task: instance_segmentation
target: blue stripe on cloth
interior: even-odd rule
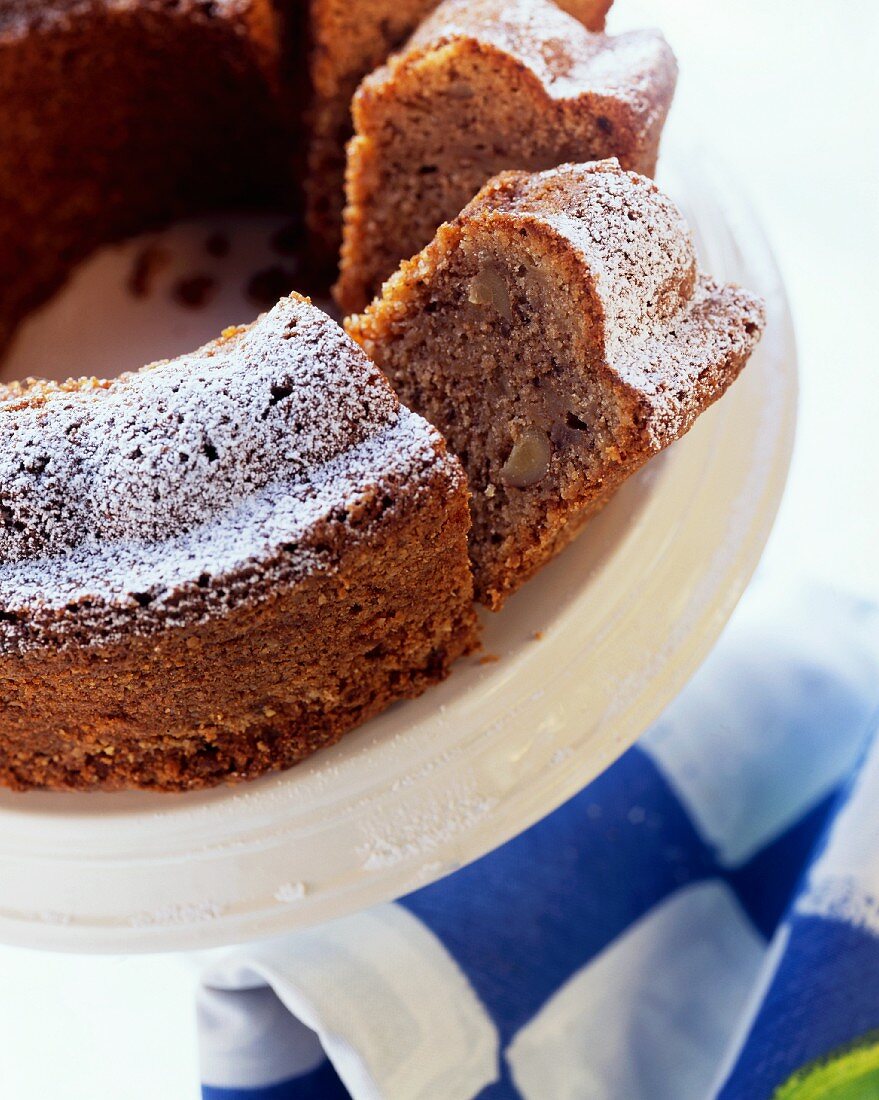
[[[249,1088],[226,1088],[202,1085],[202,1100],[350,1100],[350,1094],[345,1088],[332,1065],[329,1061],[324,1061],[315,1069],[301,1076],[268,1086]]]
[[[504,1046],[555,991],[573,974],[653,906],[681,886],[714,875],[715,861],[651,758],[635,747],[584,791],[547,818],[506,845],[446,879],[403,899],[402,903],[437,935],[461,966],[498,1028]]]
[[[791,923],[789,939],[778,967],[732,1073],[719,1094],[718,1100],[769,1100],[775,1090],[795,1072],[811,1062],[845,1046],[879,1027],[879,939],[867,931],[839,921],[822,917],[794,915]]]
[[[833,791],[779,837],[762,849],[741,867],[725,871],[724,876],[756,927],[767,940],[771,938],[787,910],[795,893],[797,885],[807,865],[814,857],[817,846],[838,803],[839,791]]]
[[[700,837],[676,795],[650,756],[635,746],[581,794],[527,832],[453,876],[405,898],[401,902],[435,932],[463,969],[498,1027],[503,1048],[569,978],[658,903],[684,885],[713,877],[724,879],[735,892],[758,930],[768,939],[786,910],[817,838],[821,835],[836,797],[828,797],[742,867],[732,870],[719,868],[713,850]],[[517,1096],[504,1061],[500,1080],[480,1093],[480,1100],[506,1100]]]
[[[713,880],[732,889],[741,906],[719,888],[750,944],[753,972],[760,971],[760,950],[742,919],[744,912],[764,939],[771,937],[790,908],[806,864],[812,863],[838,801],[824,792],[841,781],[852,761],[835,750],[839,727],[862,721],[877,680],[859,644],[845,647],[851,627],[816,619],[812,601],[798,600],[808,613],[794,638],[806,637],[802,655],[796,648],[777,676],[768,660],[756,703],[751,678],[739,675],[735,648],[726,691],[708,712],[696,702],[683,716],[694,743],[674,758],[658,742],[631,750],[592,785],[538,825],[476,863],[399,902],[432,931],[461,968],[497,1028],[503,1054],[530,1023],[558,1021],[559,990],[575,976],[586,981],[567,987],[579,993],[613,956],[610,952],[595,969],[588,964],[637,922],[685,886]],[[717,1100],[768,1100],[778,1085],[803,1066],[879,1027],[879,940],[849,924],[794,910],[778,937],[780,960],[730,1078]],[[662,967],[647,958],[643,991],[669,994],[655,1002],[671,1027],[680,1010],[684,1040],[696,1042],[713,1027],[711,996],[689,997],[686,976],[669,969],[670,981],[650,984]],[[204,1100],[342,1100],[348,1095],[329,1063],[312,1072],[267,1088],[236,1089],[204,1088]],[[751,787],[736,782],[736,769],[720,767],[700,734],[708,723],[733,742],[732,765],[757,758]],[[789,723],[787,696],[799,703],[800,724],[773,753],[760,753],[778,721]],[[613,1088],[615,1059],[638,1060],[644,1049],[625,1043],[626,1006],[604,1080]],[[506,1056],[501,1057],[501,1080],[480,1092],[481,1100],[511,1100],[517,1096]],[[599,1010],[575,1034],[601,1048],[612,1028]],[[741,746],[741,698],[749,701],[751,740]],[[613,1007],[613,993],[627,981],[613,977],[607,1000],[601,988],[591,1003]],[[778,649],[771,634],[753,648],[759,660]],[[728,1003],[729,984],[712,978],[706,988]],[[627,1089],[631,1097],[655,1094],[648,1065],[644,1090]],[[788,791],[779,808],[779,769],[798,765],[784,773]],[[826,753],[801,753],[806,735]],[[734,784],[741,797],[724,802],[725,784]],[[707,836],[726,846],[722,865]],[[662,1093],[677,1100],[677,1078]],[[531,1041],[544,1042],[546,1034],[530,1027]],[[802,805],[819,796],[823,800],[803,815]],[[567,1019],[577,1014],[579,1002],[569,1001]],[[722,952],[737,966],[742,954]],[[291,1072],[289,1062],[268,1077]],[[653,928],[649,916],[637,933]],[[716,1050],[724,1047],[727,1020]],[[699,1014],[696,1028],[686,1012]],[[746,636],[745,656],[755,643]],[[741,1020],[739,1006],[729,1019]]]

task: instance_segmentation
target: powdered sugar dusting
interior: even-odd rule
[[[653,104],[657,76],[664,73],[671,79],[676,71],[674,58],[662,35],[654,31],[635,31],[611,37],[587,31],[579,21],[548,0],[445,0],[412,36],[402,57],[418,56],[456,40],[473,39],[483,47],[490,46],[532,72],[553,100],[576,99],[582,96],[610,97],[650,113]],[[394,62],[386,69],[380,70],[371,81],[378,82],[393,74]]]
[[[508,192],[499,191],[506,215],[538,217],[574,244],[588,262],[602,302],[607,332],[606,354],[613,359],[634,340],[641,342],[648,333],[657,334],[691,297],[696,280],[696,257],[689,228],[674,203],[647,178],[623,171],[615,158],[586,165],[566,165],[533,175],[517,174],[506,178],[514,182]]]
[[[498,801],[495,796],[483,794],[472,779],[466,778],[454,785],[443,799],[421,798],[417,805],[407,805],[388,812],[377,812],[361,824],[364,839],[357,849],[362,868],[367,871],[376,871],[440,849],[456,836],[474,827],[494,810]]]
[[[48,385],[0,389],[0,637],[12,647],[71,630],[100,629],[105,639],[138,618],[142,627],[181,624],[241,599],[261,596],[274,584],[328,566],[328,550],[308,543],[308,531],[320,520],[355,506],[358,498],[414,479],[417,485],[437,463],[438,435],[423,421],[400,406],[384,379],[334,323],[302,298],[285,299],[250,328],[236,331],[195,353],[115,381],[76,388]]]
[[[184,926],[211,922],[221,917],[227,910],[227,905],[209,899],[191,903],[165,906],[155,911],[137,913],[128,918],[129,927],[146,928],[154,926]]]
[[[307,894],[307,887],[305,883],[301,881],[282,883],[274,892],[273,897],[277,900],[284,903],[294,903],[305,898]]]
[[[486,208],[502,210],[505,216],[533,223],[538,219],[571,244],[585,261],[604,316],[604,357],[617,376],[653,404],[654,419],[648,425],[658,447],[680,433],[688,408],[694,416],[700,407],[698,385],[712,383],[711,370],[748,353],[758,339],[764,323],[762,304],[753,295],[732,286],[722,287],[698,273],[695,252],[689,228],[676,206],[650,179],[622,170],[615,158],[586,164],[567,164],[537,174],[505,173],[489,184],[464,213],[464,218]]]

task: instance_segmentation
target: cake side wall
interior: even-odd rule
[[[356,538],[346,523],[331,519],[312,535],[319,544],[339,550],[338,563],[268,597],[192,626],[90,648],[42,649],[0,658],[0,783],[11,787],[193,789],[251,777],[294,764],[398,699],[414,696],[446,675],[452,662],[475,645],[476,630],[466,546],[467,492],[457,464],[442,458],[428,481],[402,486],[392,500],[378,492],[373,505],[379,512]]]

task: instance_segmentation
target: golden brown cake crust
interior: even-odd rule
[[[389,377],[404,402],[438,425],[467,469],[472,495],[471,551],[478,598],[494,609],[566,544],[639,466],[687,431],[703,410],[725,392],[747,361],[764,325],[762,302],[742,288],[720,285],[698,271],[689,230],[674,205],[646,178],[622,171],[617,161],[564,166],[540,174],[506,172],[490,182],[453,222],[441,227],[433,242],[386,283],[383,293],[363,314],[348,319],[345,327]]]
[[[382,377],[333,322],[303,299],[293,296],[249,327],[234,329],[196,353],[109,382],[35,383],[0,388],[0,782],[15,786],[193,788],[288,766],[399,698],[411,696],[445,675],[452,661],[476,643],[471,576],[466,556],[467,490],[463,472],[435,430],[401,406]]]
[[[624,168],[653,175],[660,136],[674,91],[677,64],[660,34],[648,30],[613,37],[591,34],[548,0],[444,0],[396,56],[364,80],[353,102],[355,136],[349,144],[343,250],[335,297],[345,313],[362,309],[400,262],[426,245],[440,223],[455,216],[490,176],[505,168],[544,169],[565,162],[617,156]]]

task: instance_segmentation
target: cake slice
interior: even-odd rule
[[[361,79],[386,60],[390,52],[400,46],[437,5],[437,0],[338,0],[310,0],[310,66],[314,97],[310,117],[308,172],[305,183],[311,244],[317,257],[326,266],[337,263],[344,201],[345,144],[352,134],[351,101]],[[563,0],[558,4],[592,31],[602,30],[612,0]]]
[[[539,174],[501,173],[411,262],[405,262],[364,314],[347,319],[348,331],[389,378],[404,402],[437,425],[467,470],[472,496],[471,554],[478,598],[494,609],[576,535],[579,528],[641,464],[686,432],[703,410],[724,393],[746,363],[765,323],[760,299],[738,287],[720,284],[698,271],[692,241],[682,215],[649,179],[623,170],[614,160],[582,165],[569,164]]]
[[[615,37],[593,34],[548,0],[445,0],[411,38],[402,52],[362,82],[353,104],[355,136],[349,144],[344,239],[336,300],[346,313],[362,309],[400,262],[426,245],[441,222],[454,217],[492,175],[503,169],[546,169],[564,162],[617,156],[624,168],[653,174],[660,136],[674,90],[677,69],[671,51],[657,32],[639,31]]]
[[[197,352],[115,379],[0,386],[0,783],[14,787],[190,789],[254,776],[293,764],[385,707],[445,677],[452,661],[475,644],[472,583],[467,554],[467,491],[464,473],[434,428],[400,404],[385,380],[335,323],[303,299],[292,296],[247,328],[233,329]]]

